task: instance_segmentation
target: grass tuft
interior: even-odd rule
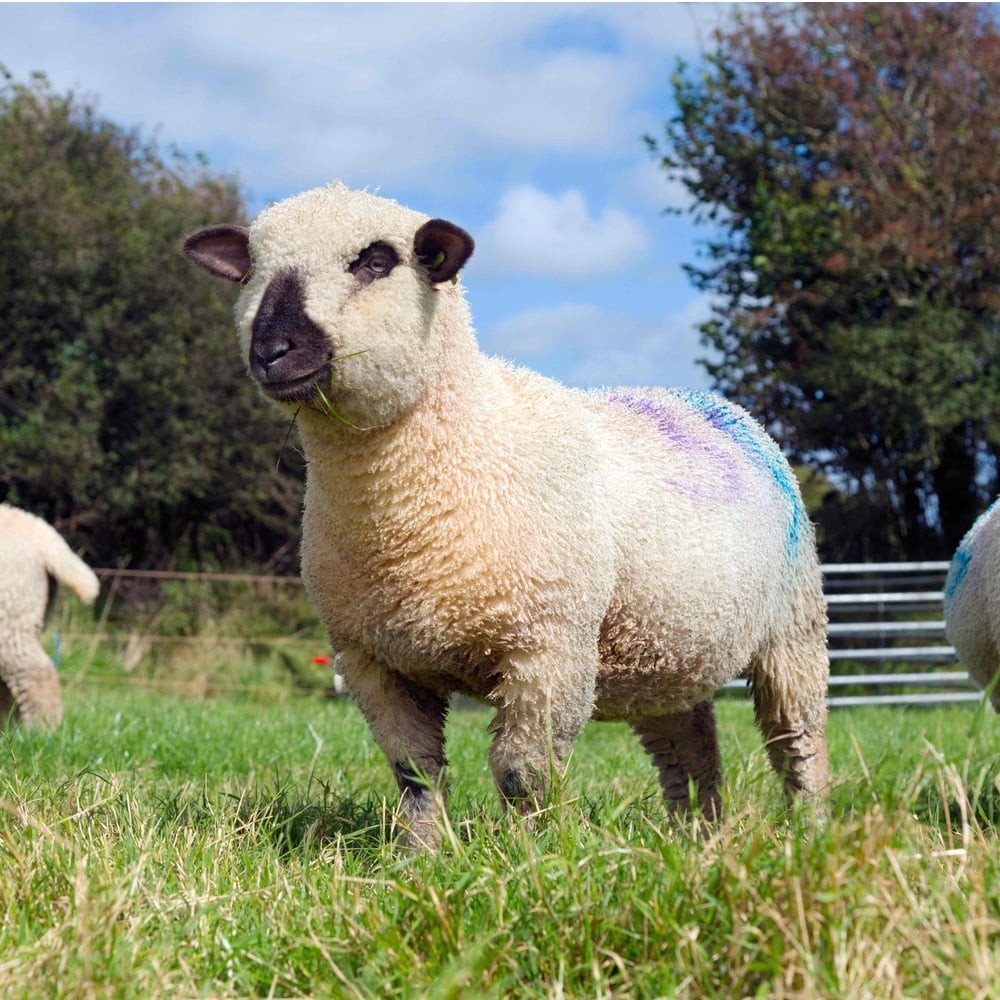
[[[319,398],[321,411],[331,418],[355,430],[364,431],[376,429],[372,427],[360,427],[349,420],[332,404],[324,391],[318,379],[314,382],[316,393]],[[347,359],[367,353],[366,349],[332,358],[329,362],[332,374],[335,365]]]

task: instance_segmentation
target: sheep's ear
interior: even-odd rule
[[[181,253],[194,263],[215,275],[234,282],[242,282],[247,278],[253,266],[249,246],[249,229],[234,225],[215,225],[196,230],[185,237],[181,246]]]
[[[439,283],[454,278],[471,255],[474,249],[474,242],[471,236],[458,226],[441,219],[432,219],[420,227],[414,237],[414,251],[421,263],[427,270],[428,276],[433,283]]]

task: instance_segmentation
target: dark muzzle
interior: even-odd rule
[[[296,270],[286,270],[275,275],[268,285],[253,322],[249,361],[251,375],[270,396],[284,402],[304,401],[315,393],[316,385],[325,386],[328,382],[332,350],[325,334],[306,314],[303,281]]]

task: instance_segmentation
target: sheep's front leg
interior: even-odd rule
[[[362,653],[341,654],[341,668],[348,690],[359,706],[369,725],[374,739],[385,754],[393,770],[400,793],[397,819],[405,840],[410,846],[432,848],[440,843],[439,805],[442,796],[441,775],[445,763],[444,732],[447,703],[442,697],[411,682]]]
[[[593,711],[596,671],[596,655],[593,663],[569,662],[565,659],[518,652],[507,656],[502,663],[502,676],[491,698],[498,703],[497,713],[490,727],[495,736],[490,753],[490,766],[503,800],[525,816],[535,811],[543,798],[551,774],[560,772],[576,738]]]
[[[698,805],[705,818],[711,822],[721,817],[720,785],[722,769],[717,737],[713,702],[704,700],[689,711],[636,720],[632,724],[644,748],[650,755],[658,771],[665,802],[670,813],[682,813],[690,810],[691,802],[690,783],[695,785]]]

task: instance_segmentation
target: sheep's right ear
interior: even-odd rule
[[[432,219],[420,227],[414,237],[414,252],[427,271],[429,279],[435,284],[455,277],[474,250],[474,241],[467,232],[450,222],[439,219]]]
[[[206,227],[195,231],[185,237],[181,246],[181,253],[194,263],[215,275],[234,282],[242,282],[248,277],[253,265],[249,247],[249,230],[245,227],[224,224]]]

